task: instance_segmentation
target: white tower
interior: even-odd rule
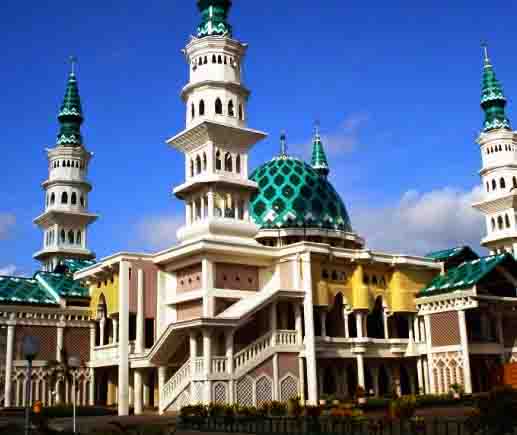
[[[198,28],[197,37],[193,36],[184,51],[190,72],[190,80],[180,93],[186,105],[186,129],[166,142],[185,154],[185,182],[173,190],[176,196],[186,202],[186,223],[178,232],[178,240],[182,242],[201,237],[227,237],[247,239],[248,243],[255,243],[253,239],[259,228],[252,222],[248,212],[250,197],[258,186],[248,178],[248,153],[252,146],[267,135],[262,132],[246,128],[248,91],[242,83],[242,64],[248,46],[232,38],[232,28],[227,22],[228,12],[231,6],[231,0],[197,0],[202,16],[202,23]]]
[[[43,230],[43,248],[34,254],[34,258],[41,262],[43,270],[53,271],[63,258],[86,259],[91,259],[95,257],[94,253],[87,248],[87,228],[90,223],[96,220],[98,216],[88,212],[88,194],[91,190],[91,185],[87,180],[88,167],[92,154],[85,149],[80,130],[83,118],[76,77],[72,67],[72,71],[69,76],[65,97],[58,116],[61,125],[56,147],[52,149],[47,149],[49,166],[49,177],[42,185],[45,192],[45,212],[33,221]]]
[[[506,99],[501,86],[497,80],[486,49],[484,46],[484,67],[481,106],[485,113],[484,128],[478,139],[482,157],[482,168],[480,172],[483,185],[484,195],[483,200],[473,205],[485,215],[487,234],[481,241],[482,245],[489,249],[492,254],[508,251],[517,255],[517,133],[511,130],[510,123],[505,114]]]

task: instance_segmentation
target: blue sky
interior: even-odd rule
[[[251,45],[245,67],[245,83],[252,91],[249,108],[249,125],[271,135],[252,152],[251,167],[255,167],[277,153],[279,131],[287,130],[291,154],[306,157],[314,120],[319,118],[329,150],[333,181],[342,195],[355,227],[373,248],[419,253],[457,243],[473,243],[476,250],[483,230],[480,217],[468,205],[478,194],[480,155],[474,140],[483,121],[479,105],[481,70],[480,40],[489,40],[491,57],[509,100],[509,117],[513,112],[512,96],[517,97],[517,79],[512,78],[517,65],[512,46],[517,37],[512,4],[500,2],[434,0],[427,5],[412,1],[364,1],[265,0],[258,2],[235,0],[230,19],[237,38]],[[68,68],[65,60],[72,54],[79,58],[78,77],[86,120],[83,130],[87,148],[96,154],[89,174],[95,188],[90,197],[90,208],[102,216],[90,229],[89,244],[101,257],[119,250],[151,250],[172,242],[174,229],[182,221],[182,204],[170,196],[171,187],[180,183],[183,176],[182,156],[167,147],[163,142],[184,127],[184,107],[178,96],[189,72],[180,51],[200,20],[193,0],[103,1],[74,2],[55,0],[47,2],[3,0],[0,17],[2,64],[0,79],[3,89],[0,105],[0,141],[4,162],[0,187],[0,267],[31,275],[37,266],[30,256],[40,247],[42,238],[31,220],[43,210],[43,193],[39,185],[48,175],[44,147],[54,146],[57,129],[56,115],[63,96]]]

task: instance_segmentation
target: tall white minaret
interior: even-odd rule
[[[77,82],[72,59],[72,69],[69,75],[65,97],[58,116],[60,127],[55,148],[47,149],[49,168],[49,177],[42,185],[45,195],[44,201],[45,209],[44,213],[37,217],[34,221],[43,231],[43,248],[34,254],[34,258],[42,263],[42,270],[53,271],[62,259],[66,258],[81,259],[93,259],[96,255],[87,248],[87,227],[99,216],[88,212],[88,195],[92,188],[91,184],[87,180],[88,168],[92,153],[88,152],[84,146],[80,130],[83,118]]]
[[[506,100],[501,85],[497,80],[485,45],[484,50],[484,65],[481,106],[485,114],[484,128],[478,139],[482,158],[482,168],[480,172],[483,185],[484,195],[483,200],[472,205],[485,215],[487,232],[481,243],[493,254],[505,252],[510,252],[517,256],[517,133],[511,130],[510,123],[505,113]]]
[[[184,50],[190,73],[189,83],[182,89],[181,96],[186,105],[186,129],[168,141],[170,145],[185,154],[185,182],[173,190],[176,196],[185,201],[186,224],[178,231],[178,238],[180,242],[201,237],[227,237],[247,239],[251,244],[258,230],[248,213],[250,198],[258,186],[248,178],[248,153],[252,146],[265,137],[264,133],[246,128],[248,98],[250,93],[242,83],[242,66],[248,46],[232,38],[232,29],[227,20],[232,0],[198,0],[198,7],[202,16],[202,22],[198,28],[197,36],[193,36]]]

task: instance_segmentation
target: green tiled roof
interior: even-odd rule
[[[50,305],[58,305],[58,301],[57,298],[41,286],[35,278],[29,278],[0,276],[0,302],[7,303]]]
[[[57,139],[57,145],[74,147],[81,146],[83,141],[80,128],[83,121],[83,116],[77,81],[76,77],[73,70],[69,75],[64,99],[58,115],[58,119],[60,124],[60,130]]]
[[[470,247],[466,246],[461,246],[445,250],[435,251],[427,254],[424,256],[437,261],[446,261],[463,254],[472,254],[477,255]]]
[[[456,290],[466,289],[470,288],[477,283],[489,273],[494,270],[495,267],[508,260],[515,261],[510,253],[506,253],[497,255],[484,257],[462,263],[457,267],[451,269],[444,275],[440,275],[434,278],[429,285],[420,292],[418,296],[429,296],[437,294],[446,293]]]
[[[232,5],[232,0],[198,0],[198,7],[201,14],[202,21],[197,30],[197,36],[199,37],[214,36],[212,35],[232,37],[232,26],[227,21],[229,11]]]
[[[54,291],[62,298],[84,298],[89,297],[88,289],[81,285],[80,281],[75,281],[72,277],[72,275],[66,274],[46,272],[38,272],[34,277],[44,286],[48,286],[50,291]]]
[[[74,274],[74,273],[91,266],[95,264],[96,262],[92,260],[67,259],[65,259],[60,262],[66,267],[66,268],[69,273]]]

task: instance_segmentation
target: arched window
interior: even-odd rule
[[[50,197],[50,203],[52,206],[55,202],[55,195],[53,192]]]
[[[61,243],[66,243],[66,235],[64,230],[61,230],[60,239],[61,239]]]
[[[214,54],[212,57],[212,63],[215,63],[213,64],[217,63],[216,55]]]
[[[496,179],[492,180],[492,190],[495,190],[497,188],[497,184],[495,180]]]
[[[239,104],[239,120],[243,120],[243,108],[242,104]]]
[[[496,223],[494,218],[491,219],[492,228],[493,232],[496,228]]]
[[[216,156],[216,170],[221,170],[222,168],[221,156],[221,152],[218,150],[217,149]]]
[[[240,155],[237,155],[236,160],[236,172],[239,173],[241,172],[241,159]]]
[[[514,176],[512,179],[513,183],[513,188],[517,188],[517,177]]]
[[[226,66],[227,62],[227,56],[224,56],[224,63]]]
[[[81,207],[84,207],[85,204],[84,199],[84,198],[81,194],[80,199],[80,203]]]
[[[208,56],[205,56],[204,61],[205,66],[207,63],[208,65]]]
[[[369,285],[370,281],[369,275],[365,274],[363,277],[363,284],[368,285]]]
[[[489,191],[489,184],[490,183],[486,182],[486,189],[488,193]]]
[[[76,243],[80,245],[82,242],[82,235],[81,231],[77,231],[76,242]]]
[[[74,191],[71,195],[71,203],[72,205],[76,205],[77,203],[77,196],[75,192]]]
[[[199,105],[199,116],[204,116],[205,114],[205,105],[204,100],[200,100]]]
[[[194,175],[194,162],[191,158],[190,165],[190,176],[193,177]]]
[[[337,281],[338,279],[338,274],[336,270],[333,270],[332,273],[331,277],[332,281]]]
[[[69,160],[67,162],[67,167],[71,167],[71,164]]]
[[[222,57],[220,54],[218,57],[218,64],[222,64]]]
[[[505,215],[505,222],[506,228],[510,228],[510,223],[509,216],[507,215]]]
[[[234,115],[235,117],[234,106],[233,100],[230,100],[228,104],[228,115],[233,117]]]
[[[191,118],[194,119],[195,117],[195,106],[193,102],[191,105]]]
[[[504,178],[501,178],[500,181],[500,188],[503,189],[505,188],[505,182]]]
[[[218,97],[215,102],[215,113],[217,114],[221,114],[223,113],[223,109],[221,100]]]
[[[325,269],[323,269],[322,273],[322,277],[323,279],[327,279],[329,278],[329,274],[327,270]]]
[[[225,158],[225,163],[224,170],[228,172],[232,172],[233,170],[233,165],[232,158],[230,153],[226,153]]]
[[[206,153],[203,153],[203,170],[206,171],[207,169],[207,158]]]
[[[497,219],[498,227],[499,230],[503,229],[503,219],[500,215]]]
[[[62,204],[67,204],[68,202],[68,197],[67,192],[63,192],[62,194],[61,201]]]
[[[196,158],[196,173],[199,174],[201,173],[202,166],[201,165],[201,159],[199,155]]]
[[[74,244],[74,233],[71,229],[68,233],[68,243],[70,244]]]
[[[499,146],[499,151],[502,151],[502,147],[500,143]]]

